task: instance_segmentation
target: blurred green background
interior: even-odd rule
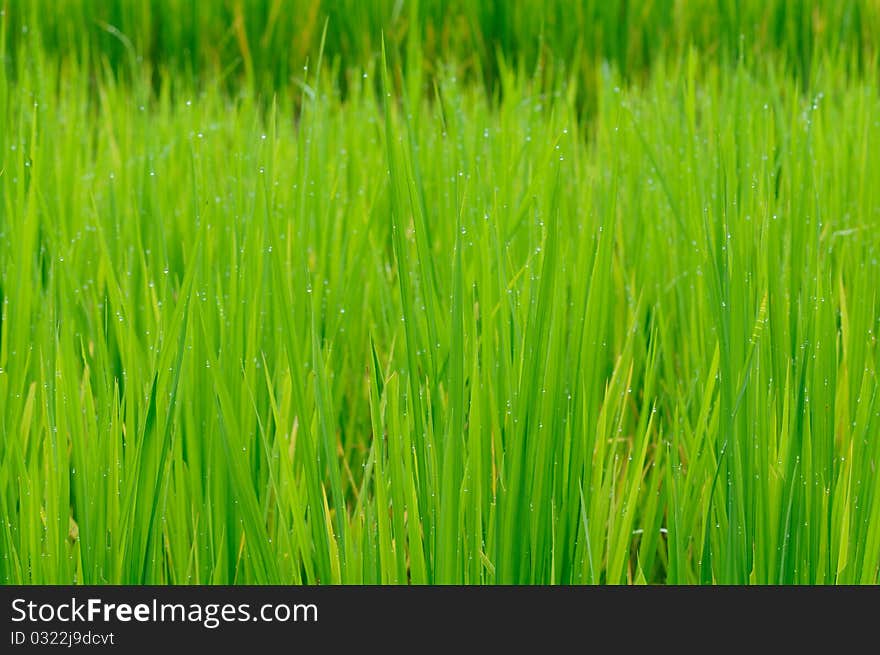
[[[832,58],[847,69],[861,71],[877,53],[877,35],[880,31],[880,0],[645,0],[523,0],[508,2],[485,0],[233,0],[6,0],[4,13],[7,24],[7,61],[20,51],[16,44],[25,39],[41,39],[40,47],[62,59],[72,56],[125,77],[133,65],[150,70],[155,81],[170,73],[198,78],[221,75],[229,85],[251,84],[258,92],[281,92],[302,77],[304,64],[317,57],[325,24],[327,28],[324,52],[344,91],[351,73],[374,66],[383,34],[392,53],[399,53],[411,70],[431,71],[446,62],[455,62],[462,73],[482,81],[490,91],[496,91],[500,66],[511,65],[549,74],[563,71],[584,76],[588,87],[599,61],[610,62],[628,79],[644,76],[659,59],[676,59],[693,46],[704,61],[735,62],[741,59],[757,66],[770,57],[809,86],[811,72],[825,58]]]

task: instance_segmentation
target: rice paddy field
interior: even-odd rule
[[[877,584],[880,573],[880,230],[880,2],[873,0],[519,0],[264,0],[4,0],[0,26],[0,584]]]

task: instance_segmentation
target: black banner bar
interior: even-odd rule
[[[366,653],[447,649],[470,651],[478,644],[517,650],[535,648],[547,652],[595,650],[610,639],[622,646],[655,649],[707,633],[715,645],[751,644],[758,636],[765,645],[769,636],[790,644],[790,638],[817,638],[824,628],[837,639],[854,636],[853,628],[874,631],[880,592],[879,588],[733,587],[699,588],[668,587],[274,587],[0,587],[4,631],[0,638],[0,653],[31,652],[34,648],[63,650],[88,648],[94,652],[169,649],[173,653],[191,643],[203,648],[250,649],[259,646],[261,652],[292,652],[308,645],[330,653],[357,647]]]

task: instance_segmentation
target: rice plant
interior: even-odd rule
[[[521,2],[262,2],[61,2],[9,0],[0,25],[0,584],[748,584],[876,584],[880,567],[880,350],[880,231],[880,92],[874,35],[880,27],[878,2],[650,2]]]

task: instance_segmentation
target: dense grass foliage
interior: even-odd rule
[[[324,55],[341,90],[347,91],[350,70],[377,62],[382,34],[391,49],[401,52],[409,68],[433,74],[439,65],[453,56],[462,74],[494,91],[501,89],[502,62],[543,76],[560,69],[578,74],[584,108],[591,111],[598,63],[613,63],[625,79],[640,79],[658,61],[678,58],[695,47],[703,60],[731,64],[743,58],[759,62],[771,57],[778,66],[807,83],[823,57],[834,56],[846,70],[864,70],[878,53],[877,36],[880,32],[880,0],[863,0],[417,0],[5,0],[12,56],[21,43],[36,41],[55,56],[74,56],[98,70],[108,67],[125,78],[146,65],[156,77],[169,74],[194,80],[209,72],[234,91],[242,82],[269,95],[302,78],[302,66],[319,51],[325,20],[331,25],[324,43]]]
[[[0,421],[0,583],[877,583],[880,566],[880,351],[880,264],[880,90],[867,30],[880,13],[877,3],[644,3],[582,3],[569,24],[557,3],[522,3],[500,18],[489,3],[422,3],[421,12],[389,3],[184,3],[157,0],[127,3],[64,2],[55,14],[39,3],[9,2],[0,43]],[[559,52],[563,62],[551,76],[505,57],[534,47]],[[770,44],[766,58],[718,55],[745,32]],[[481,38],[471,55],[494,63],[490,91],[476,77],[468,43]],[[577,21],[612,39],[584,40],[574,34]],[[159,21],[188,6],[173,29]],[[329,13],[324,49],[313,48]],[[529,39],[544,24],[543,46]],[[241,55],[245,70],[227,69]]]

